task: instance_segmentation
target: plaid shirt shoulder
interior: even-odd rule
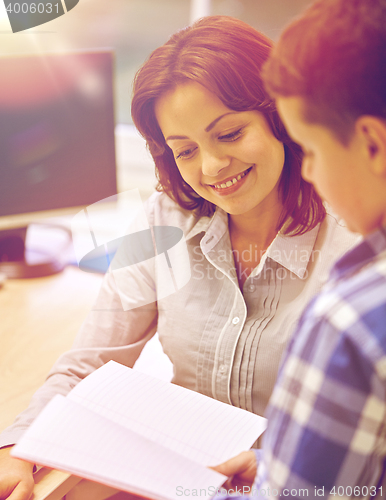
[[[363,498],[386,497],[385,461],[386,453],[386,232],[379,229],[341,259],[333,268],[329,283],[305,310],[287,352],[267,413],[269,423],[263,446],[263,457],[254,491],[277,491],[277,495],[293,498]]]

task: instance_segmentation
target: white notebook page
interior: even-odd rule
[[[246,411],[215,400],[179,386],[143,374],[112,361],[111,361],[85,379],[74,388],[67,397],[89,409],[145,437],[203,465],[216,465],[250,448],[266,427],[266,419]]]
[[[179,498],[178,488],[202,491],[201,500],[209,499],[227,478],[180,456],[106,419],[58,394],[44,409],[12,451],[12,455],[49,467],[61,470],[120,489],[159,500]]]

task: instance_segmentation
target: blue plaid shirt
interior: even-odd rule
[[[332,270],[329,281],[320,294],[312,300],[304,312],[286,354],[267,412],[269,423],[263,443],[263,451],[253,494],[258,497],[321,498],[332,500],[348,498],[386,498],[386,232],[384,228],[370,235],[338,261]]]

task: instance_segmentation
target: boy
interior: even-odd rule
[[[386,498],[386,156],[386,0],[319,0],[284,31],[265,68],[265,84],[276,100],[279,112],[292,138],[301,145],[305,153],[302,174],[352,230],[363,234],[363,241],[337,262],[331,273],[329,283],[305,310],[286,355],[267,413],[269,419],[254,494],[295,498]],[[242,482],[251,478],[255,461],[254,453],[247,452],[216,468]]]

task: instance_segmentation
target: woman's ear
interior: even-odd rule
[[[373,175],[380,176],[386,178],[386,120],[370,115],[363,115],[357,119],[355,127],[357,133],[361,140],[363,151],[368,162],[368,165]]]

